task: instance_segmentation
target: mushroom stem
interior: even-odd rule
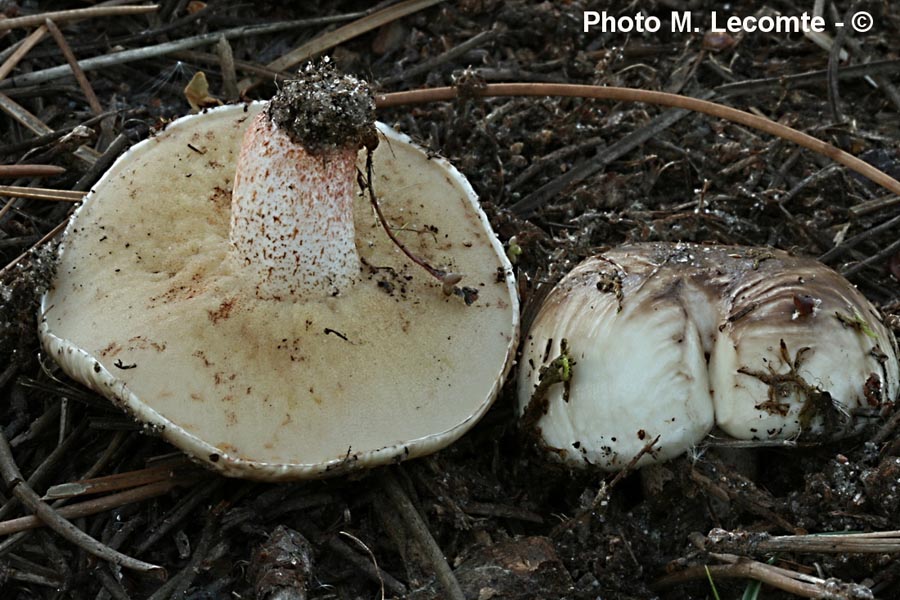
[[[353,208],[357,147],[330,148],[313,155],[301,144],[297,144],[263,112],[257,116],[245,135],[239,159],[233,188],[230,239],[236,256],[247,273],[256,283],[256,295],[261,298],[298,298],[311,293],[332,294],[348,287],[359,274],[360,262],[355,243]]]
[[[367,84],[353,77],[338,74],[330,62],[324,60],[318,64],[308,64],[299,74],[298,79],[286,82],[264,111],[250,125],[245,134],[237,163],[233,189],[230,239],[234,255],[255,287],[257,297],[264,299],[297,299],[313,295],[336,295],[353,283],[360,273],[360,261],[355,244],[353,212],[358,150],[364,146],[373,147],[378,143],[374,122],[374,101]]]

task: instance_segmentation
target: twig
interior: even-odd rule
[[[234,70],[265,78],[275,82],[281,82],[294,76],[290,73],[273,71],[257,64],[239,60],[233,60]],[[183,50],[171,53],[173,57],[184,61],[205,63],[216,65],[221,65],[221,58],[219,55],[191,50]]]
[[[487,30],[479,33],[450,49],[438,55],[413,66],[398,75],[388,77],[381,81],[381,85],[386,86],[392,85],[412,78],[418,75],[431,72],[437,67],[445,63],[453,60],[472,49],[491,42],[497,37],[498,33],[496,30]]]
[[[13,268],[26,257],[36,249],[52,239],[57,235],[64,230],[67,224],[67,220],[64,220],[58,224],[27,250],[18,256],[0,270],[0,278]]]
[[[279,71],[288,69],[333,47],[386,24],[444,1],[445,0],[403,0],[403,1],[361,18],[337,29],[317,36],[295,49],[266,65],[268,69]],[[238,83],[239,90],[245,92],[259,82],[251,79],[244,79]]]
[[[141,486],[183,477],[183,474],[178,472],[179,468],[190,464],[185,458],[173,464],[155,466],[133,471],[89,479],[83,479],[73,482],[55,485],[47,490],[44,499],[70,498],[79,496],[104,493]]]
[[[878,198],[868,201],[863,202],[854,206],[849,209],[851,216],[858,217],[863,216],[899,205],[900,205],[900,195],[893,195],[888,197]]]
[[[152,574],[166,578],[166,572],[162,567],[138,560],[111,549],[79,529],[42,501],[36,493],[26,484],[15,462],[10,446],[1,429],[0,431],[0,469],[4,482],[12,491],[15,496],[44,523],[64,538],[96,557],[130,569]]]
[[[363,549],[368,555],[374,567],[374,569],[378,577],[380,588],[380,594],[381,600],[385,600],[385,584],[383,579],[381,576],[381,571],[379,567],[375,556],[371,549],[361,540],[355,536],[345,531],[341,531],[338,533],[350,539]]]
[[[635,454],[628,463],[621,471],[617,472],[610,482],[603,481],[590,506],[582,510],[575,516],[560,523],[553,530],[550,536],[556,536],[563,532],[572,529],[574,525],[588,521],[592,515],[596,512],[612,491],[622,479],[634,472],[640,459],[647,454],[653,451],[654,446],[658,443],[660,437],[658,434],[655,438],[643,446],[641,450]]]
[[[423,519],[393,474],[390,469],[384,469],[381,475],[381,485],[390,500],[397,509],[412,536],[422,552],[429,561],[432,568],[450,600],[465,600],[465,596],[441,549],[435,541]]]
[[[86,192],[96,181],[113,163],[118,156],[130,143],[128,136],[121,132],[113,141],[96,161],[75,184],[72,188],[77,192]]]
[[[187,483],[187,479],[170,479],[141,486],[99,498],[56,508],[55,511],[61,518],[72,519],[84,517],[104,512],[127,505],[166,494],[177,486]],[[39,518],[32,515],[0,522],[0,536],[12,534],[41,527],[46,524]]]
[[[689,111],[681,109],[671,109],[657,116],[646,125],[625,135],[614,143],[602,149],[592,158],[550,181],[512,205],[510,211],[523,218],[529,217],[544,203],[566,187],[580,182],[598,172],[613,161],[654,137],[689,114]]]
[[[900,239],[897,239],[873,255],[862,260],[840,271],[844,277],[851,277],[866,267],[872,264],[889,258],[900,250]]]
[[[159,44],[115,52],[104,55],[81,60],[78,64],[82,70],[87,71],[165,55],[178,51],[215,43],[222,37],[230,39],[260,35],[346,19],[349,15],[340,15],[335,17],[302,20],[259,25],[244,26],[220,31],[207,33]],[[67,64],[24,74],[0,82],[0,89],[45,83],[71,74],[71,69]]]
[[[828,262],[854,247],[860,243],[885,231],[890,230],[900,225],[900,215],[898,215],[881,224],[867,229],[859,234],[845,240],[817,258],[821,262]],[[900,411],[896,414],[900,415]]]
[[[382,211],[374,190],[374,182],[372,152],[367,152],[366,171],[365,178],[360,171],[358,175],[358,183],[363,190],[368,192],[369,199],[384,230],[392,242],[413,262],[421,267],[436,279],[442,283],[442,289],[445,295],[455,294],[462,296],[468,306],[477,296],[477,292],[468,288],[459,288],[454,285],[463,279],[460,274],[449,272],[433,267],[424,259],[418,256],[406,247],[394,234]]]
[[[669,93],[630,88],[567,84],[537,84],[507,83],[503,84],[490,84],[466,92],[479,97],[546,96],[580,97],[645,103],[685,109],[732,121],[782,138],[821,154],[845,166],[896,194],[900,194],[900,182],[865,162],[819,139],[766,118],[710,101]],[[452,100],[458,97],[459,90],[453,86],[376,95],[376,104],[379,108],[428,102]]]
[[[44,21],[47,29],[51,34],[61,51],[64,57],[71,68],[77,82],[87,100],[92,112],[96,115],[103,113],[102,107],[93,89],[83,71],[79,66],[77,59],[74,54],[66,39],[52,19],[48,18]]]
[[[28,486],[32,488],[43,487],[44,481],[63,456],[69,453],[74,443],[80,439],[86,429],[86,422],[82,422],[75,430],[71,432],[63,442],[57,445],[54,449],[41,463],[28,478],[26,482]],[[18,502],[15,498],[11,498],[3,507],[0,507],[0,521],[7,518],[18,506]]]
[[[0,165],[0,178],[40,177],[48,177],[61,175],[66,172],[66,168],[54,165],[35,164],[18,164],[14,165]]]
[[[51,143],[69,133],[78,127],[90,127],[98,123],[103,119],[109,116],[119,114],[120,111],[108,111],[104,113],[91,118],[80,124],[61,128],[39,136],[20,142],[10,144],[0,147],[0,155],[9,155],[32,149],[39,146]]]
[[[4,94],[0,93],[0,109],[28,129],[38,135],[44,135],[52,132],[53,130],[45,124],[33,114]]]
[[[102,17],[144,14],[157,11],[160,5],[127,5],[125,6],[115,6],[97,7],[50,12],[8,19],[0,20],[0,32],[18,28],[25,28],[42,25],[47,18],[59,23],[66,23],[72,21]]]
[[[47,28],[42,25],[25,38],[18,47],[0,67],[0,80],[5,79],[26,54],[47,34]]]
[[[796,74],[748,80],[725,84],[718,86],[714,89],[720,97],[727,97],[771,90],[791,89],[799,86],[817,83],[827,79],[829,70],[825,69]],[[841,68],[837,71],[837,79],[847,79],[882,74],[891,74],[900,71],[900,59],[890,59],[892,60],[874,61],[869,63]]]
[[[34,199],[52,201],[78,202],[84,199],[85,193],[81,192],[46,188],[36,188],[20,186],[10,186],[0,185],[0,196]],[[7,176],[11,177],[17,175],[11,175],[17,171],[16,167],[29,167],[33,166],[46,168],[46,175],[51,175],[60,174],[57,172],[52,172],[51,169],[55,170],[61,168],[47,165],[9,165],[7,166],[0,166],[0,177]],[[32,173],[31,176],[43,176]],[[22,172],[27,172],[27,169],[21,169]],[[6,173],[10,173],[10,175],[3,175]]]
[[[212,480],[208,485],[194,487],[193,491],[180,500],[178,504],[163,517],[156,528],[148,534],[144,538],[135,548],[134,554],[141,555],[181,523],[199,504],[218,491],[224,484],[224,478],[220,477]]]
[[[867,554],[896,553],[900,552],[900,534],[899,530],[866,533],[830,534],[819,534],[772,536],[766,533],[731,532],[721,529],[713,529],[705,538],[704,545],[705,549],[738,554],[757,555],[778,552],[856,554]]]
[[[718,559],[732,563],[725,565],[699,566],[691,567],[659,579],[651,585],[651,589],[660,590],[691,580],[711,578],[715,579],[724,578],[754,579],[781,590],[806,598],[828,598],[832,600],[854,600],[872,596],[866,587],[858,584],[849,584],[833,579],[825,580],[742,557],[727,555],[713,555]]]
[[[218,515],[210,514],[203,529],[199,540],[194,547],[193,555],[183,569],[169,581],[158,589],[148,600],[160,600],[184,597],[191,584],[200,572],[201,564],[208,556],[214,547],[213,542],[218,531]]]
[[[840,123],[844,121],[844,116],[840,107],[839,78],[837,77],[838,67],[841,60],[841,53],[847,34],[848,26],[839,28],[830,48],[828,54],[827,70],[828,74],[827,80],[828,86],[828,101],[832,119],[836,123]],[[851,17],[857,10],[859,3],[854,1],[851,6],[844,15],[844,23],[849,22]]]

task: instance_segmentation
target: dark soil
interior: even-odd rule
[[[190,480],[162,496],[74,520],[79,528],[124,553],[166,568],[170,583],[108,565],[45,529],[0,538],[0,595],[4,598],[379,598],[380,583],[373,559],[384,573],[385,597],[449,598],[384,488],[387,476],[404,488],[471,599],[713,598],[714,590],[698,566],[726,564],[703,548],[710,530],[784,534],[900,530],[900,448],[891,421],[877,422],[857,437],[837,443],[748,450],[750,462],[703,447],[656,470],[615,479],[601,472],[567,472],[532,449],[516,430],[513,387],[508,384],[487,417],[458,443],[435,455],[398,466],[324,481],[274,485],[223,479],[175,462]],[[625,241],[686,241],[769,246],[817,257],[844,273],[900,328],[900,256],[897,225],[875,229],[900,214],[900,203],[885,190],[812,152],[735,124],[692,113],[674,119],[670,110],[642,104],[549,98],[471,98],[386,110],[377,116],[453,162],[470,179],[503,242],[514,236],[522,250],[517,273],[526,315],[542,292],[580,259]],[[450,0],[354,38],[329,51],[339,69],[367,78],[378,91],[502,81],[561,82],[625,86],[705,97],[769,117],[843,148],[896,177],[900,176],[900,12],[894,2],[854,3],[876,17],[872,31],[838,36],[849,57],[841,67],[886,61],[887,66],[860,68],[839,79],[826,76],[830,54],[802,35],[671,33],[669,13],[688,10],[705,29],[716,3],[699,0],[643,0],[610,8],[609,3]],[[36,295],[47,286],[53,256],[50,242],[4,271],[0,283],[0,423],[21,471],[36,491],[79,479],[98,462],[96,476],[133,471],[180,456],[171,446],[147,434],[105,400],[65,377],[41,352],[36,335]],[[0,164],[37,163],[66,166],[65,175],[1,183],[86,191],[102,171],[72,154],[84,142],[98,151],[100,167],[155,128],[190,111],[182,90],[196,71],[205,70],[212,96],[230,101],[214,44],[87,72],[106,119],[91,121],[89,137],[70,142],[38,137],[4,111],[0,116]],[[296,3],[162,0],[157,15],[93,18],[60,27],[79,60],[240,26],[368,10],[366,3],[352,1]],[[822,579],[834,578],[832,598],[853,597],[838,582],[862,584],[884,599],[900,596],[900,563],[894,554],[755,553],[749,546],[730,551]],[[74,78],[66,77],[31,86],[0,87],[0,91],[59,133],[95,117]],[[65,219],[70,204],[19,199],[0,213],[0,262],[9,264]],[[241,79],[243,64],[265,65],[338,23],[230,39]],[[582,11],[606,9],[620,15],[659,15],[663,24],[658,34],[582,32]],[[50,35],[26,54],[10,77],[66,63]],[[813,3],[776,0],[763,4],[737,0],[728,14],[803,14]],[[0,1],[8,17],[85,6],[81,3]],[[722,598],[740,597],[749,580],[716,575],[714,584]],[[2,521],[27,514],[6,488],[0,497]],[[0,33],[0,51],[30,34],[34,27]],[[824,5],[829,24],[851,8],[843,1]],[[637,132],[650,133],[623,153],[608,153]],[[270,78],[247,96],[267,99],[275,90]],[[766,586],[758,598],[795,597]],[[662,577],[682,573],[684,581],[661,586]]]

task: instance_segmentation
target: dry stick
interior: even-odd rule
[[[0,109],[28,129],[38,135],[42,135],[50,133],[54,131],[26,109],[4,94],[0,93]]]
[[[82,479],[72,482],[55,485],[47,490],[44,499],[70,498],[83,495],[97,494],[137,487],[161,481],[175,479],[177,470],[191,464],[185,459],[176,463],[152,467],[89,479]],[[187,473],[179,473],[176,477],[180,479],[187,477]]]
[[[64,57],[72,70],[76,80],[87,100],[92,112],[96,115],[103,113],[103,109],[93,89],[83,71],[79,66],[77,59],[66,39],[55,23],[49,17],[45,22],[45,26],[52,36],[63,54]]]
[[[705,538],[700,537],[705,549],[751,555],[767,554],[778,552],[817,553],[850,553],[859,554],[882,553],[900,553],[900,530],[869,533],[847,534],[817,534],[772,536],[766,533],[732,532],[720,529],[714,529]]]
[[[685,109],[732,121],[782,138],[823,155],[845,166],[896,194],[900,194],[900,182],[865,162],[821,140],[797,130],[756,115],[717,103],[675,94],[639,89],[569,84],[536,84],[509,83],[505,84],[490,84],[484,87],[466,91],[477,97],[540,96],[582,97],[632,102],[639,102]],[[376,104],[379,108],[443,100],[450,100],[458,97],[458,89],[451,87],[429,89],[376,95]]]
[[[330,32],[327,32],[315,37],[292,51],[265,66],[271,70],[280,71],[290,68],[329,49],[374,29],[444,1],[445,0],[405,0],[374,13],[370,14]],[[250,79],[245,79],[238,83],[239,89],[245,92],[261,82]]]
[[[18,28],[27,28],[43,24],[46,19],[51,19],[55,22],[61,23],[98,17],[144,14],[157,11],[159,5],[129,5],[114,7],[98,7],[50,12],[8,19],[0,20],[0,32]]]
[[[69,453],[73,445],[83,434],[87,427],[86,421],[82,421],[67,437],[63,442],[57,445],[54,449],[42,462],[27,479],[26,484],[32,488],[44,486],[44,481],[63,456]],[[15,498],[11,498],[7,503],[0,507],[0,521],[7,518],[18,506],[18,502]]]
[[[0,155],[11,155],[53,142],[81,126],[90,127],[96,124],[106,117],[118,114],[124,111],[108,111],[104,113],[91,118],[79,124],[58,129],[46,134],[20,142],[10,144],[0,147]]]
[[[338,21],[347,19],[348,15],[340,15],[333,17],[300,20],[260,25],[245,26],[203,34],[160,44],[119,51],[104,55],[81,60],[77,63],[85,71],[92,70],[165,55],[178,51],[215,43],[223,36],[229,39],[254,36]],[[67,64],[25,74],[0,82],[0,89],[40,84],[71,75],[71,69]]]
[[[854,275],[864,268],[874,263],[888,259],[900,250],[900,238],[882,249],[877,253],[858,262],[846,268],[839,270],[844,277],[850,277]]]
[[[851,249],[863,241],[879,234],[884,231],[892,229],[900,224],[900,214],[885,222],[870,228],[850,238],[845,240],[817,258],[821,262],[827,262],[841,255],[845,252]],[[899,411],[896,415],[900,415]]]
[[[389,86],[393,84],[401,82],[421,74],[430,72],[437,67],[458,57],[461,56],[470,50],[493,41],[498,35],[498,31],[493,29],[478,33],[469,39],[446,51],[436,56],[422,62],[406,70],[398,75],[388,77],[379,82],[383,86]]]
[[[441,549],[435,541],[423,519],[389,468],[382,470],[381,479],[381,485],[400,514],[410,533],[416,541],[420,549],[430,562],[438,580],[442,585],[450,600],[465,600],[465,596]]]
[[[218,491],[224,484],[226,478],[218,477],[206,486],[195,486],[195,491],[182,498],[176,506],[165,514],[158,524],[136,547],[134,551],[136,555],[141,555],[181,523],[199,504]]]
[[[165,577],[167,572],[162,567],[132,558],[109,548],[76,527],[70,522],[61,516],[48,505],[40,500],[39,496],[26,484],[15,462],[10,446],[1,429],[0,432],[0,473],[4,482],[17,498],[42,521],[61,536],[96,557],[130,569]]]
[[[385,600],[385,584],[383,579],[380,574],[380,570],[375,556],[372,550],[361,540],[348,532],[343,531],[339,531],[339,534],[345,536],[353,541],[367,553],[374,567],[375,572],[378,576],[378,580],[380,587],[380,594],[381,600]]]
[[[612,144],[597,152],[595,156],[558,176],[512,205],[509,209],[516,215],[525,218],[533,214],[535,210],[566,187],[584,180],[598,172],[608,164],[631,151],[649,140],[654,138],[691,112],[683,109],[670,109],[658,115],[647,124],[627,134]]]
[[[42,177],[48,177],[60,175],[66,172],[66,168],[54,165],[35,164],[20,164],[15,165],[0,165],[0,178]]]
[[[20,186],[10,186],[0,185],[0,196],[35,199],[53,201],[78,202],[83,200],[85,193],[67,190],[62,190],[46,188],[35,188]],[[9,166],[0,166],[0,177],[4,176],[4,169],[14,167],[45,166],[43,165],[13,165]],[[54,174],[59,174],[65,171],[63,168],[62,171],[54,172],[48,172],[47,175]],[[14,168],[9,170],[14,173]],[[59,167],[53,167],[53,169],[59,169]]]
[[[257,64],[239,60],[233,60],[234,70],[266,78],[272,81],[279,82],[295,76],[290,73],[273,71]],[[219,55],[189,50],[183,50],[170,54],[176,59],[192,62],[198,62],[216,65],[221,65],[221,58]]]
[[[25,39],[6,61],[0,67],[0,80],[4,80],[20,61],[44,36],[47,32],[47,28],[41,25]]]
[[[161,600],[184,597],[192,582],[201,573],[201,563],[205,561],[215,547],[213,543],[219,531],[218,525],[219,519],[216,515],[209,515],[198,542],[194,546],[193,554],[182,570],[169,581],[164,584],[151,595],[147,600]]]
[[[841,53],[847,33],[847,27],[840,27],[829,50],[827,68],[828,75],[827,79],[828,87],[828,101],[832,119],[836,123],[840,123],[844,121],[844,116],[840,107],[839,80],[837,74]],[[853,2],[850,8],[844,16],[844,22],[848,22],[855,12],[858,6],[858,2]]]
[[[336,535],[325,534],[309,517],[302,517],[298,528],[308,537],[323,540],[328,549],[336,554],[346,561],[354,566],[370,579],[375,582],[383,583],[386,589],[396,596],[405,597],[408,593],[407,587],[372,561],[363,557]]]
[[[809,577],[802,574],[759,562],[734,556],[734,562],[728,565],[696,566],[661,578],[651,585],[651,589],[659,590],[692,580],[712,578],[728,578],[753,579],[801,597],[814,598],[850,599],[856,597],[852,592],[867,589],[862,586],[851,584],[834,584],[822,579]],[[844,589],[833,589],[839,586]],[[726,554],[721,558],[727,558]]]
[[[187,482],[183,480],[170,479],[141,486],[117,493],[86,501],[65,506],[55,509],[56,513],[63,518],[70,519],[85,517],[115,509],[129,504],[164,495],[177,486]],[[33,515],[0,522],[0,536],[12,534],[41,527],[46,524]]]
[[[849,209],[851,217],[859,217],[863,216],[886,209],[892,208],[900,203],[900,195],[893,195],[893,196],[878,198],[863,202]]]
[[[52,239],[62,231],[64,230],[67,224],[68,220],[63,220],[27,250],[18,256],[0,270],[0,278],[4,275],[35,250]]]

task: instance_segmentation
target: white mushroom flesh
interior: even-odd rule
[[[526,337],[519,374],[519,412],[534,402],[546,402],[546,414],[537,421],[542,443],[565,461],[577,465],[594,464],[609,470],[621,469],[656,438],[660,439],[638,464],[664,460],[681,454],[702,440],[716,424],[728,435],[745,440],[787,439],[801,434],[838,436],[859,428],[898,398],[897,343],[870,303],[848,282],[826,266],[776,250],[660,243],[626,246],[586,260],[565,277],[547,296]],[[568,355],[574,363],[570,382],[551,385],[543,399],[535,397],[542,369],[560,355],[562,339],[568,342]]]

